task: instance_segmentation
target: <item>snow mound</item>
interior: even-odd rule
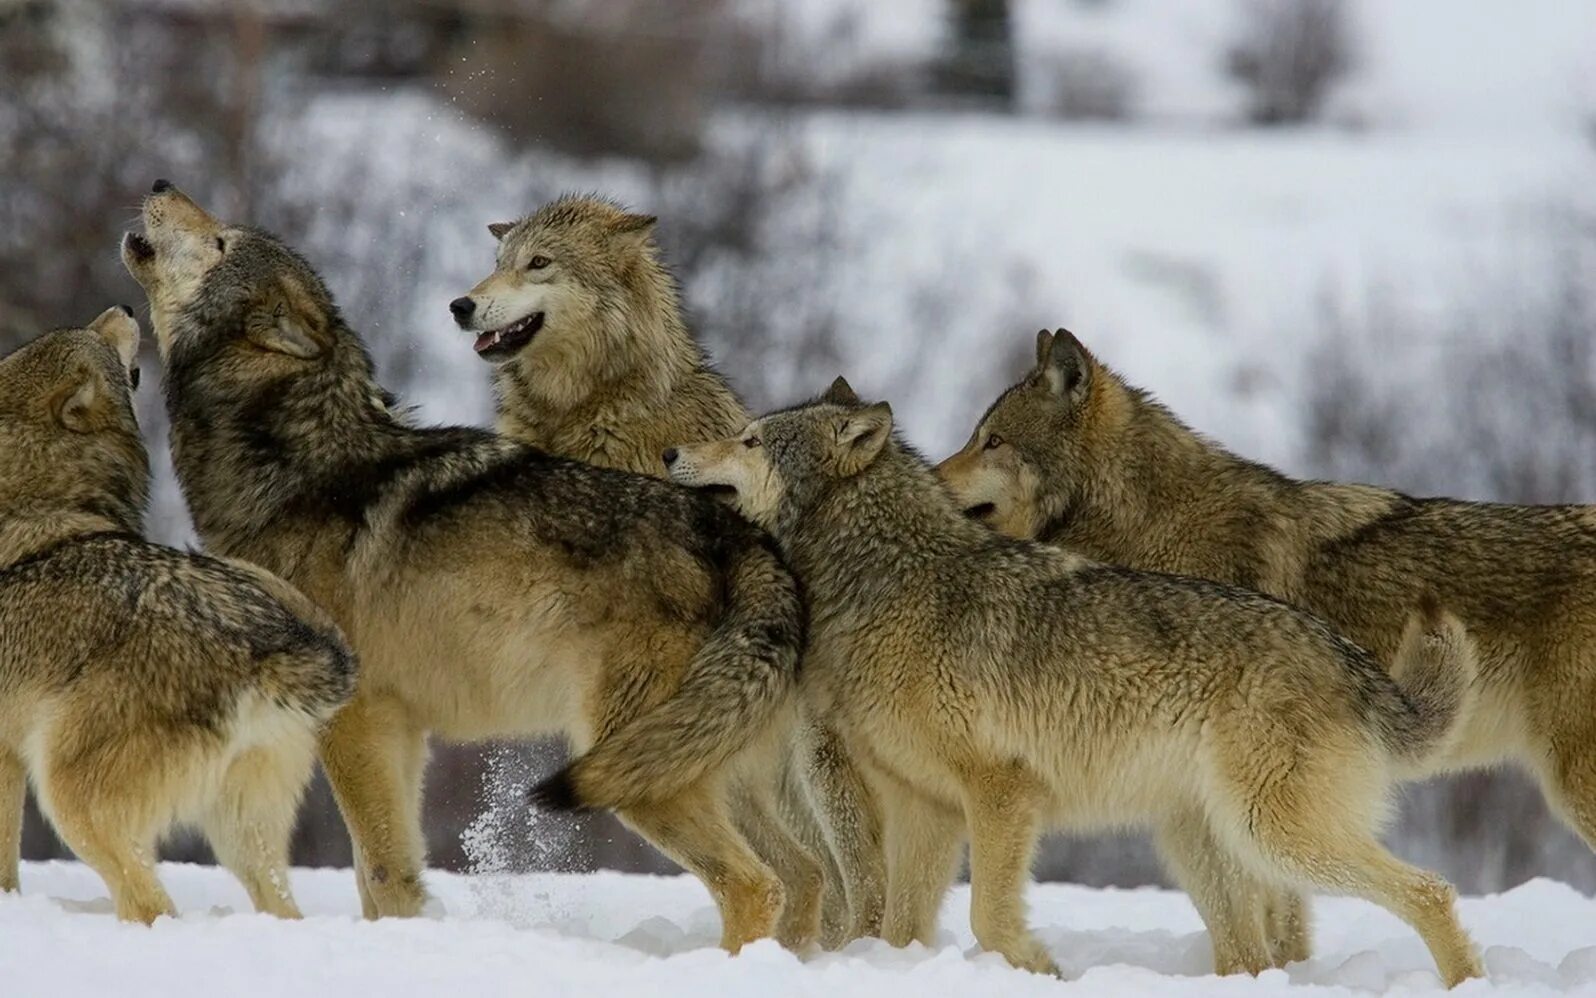
[[[967,926],[968,889],[951,894],[937,946],[895,950],[878,941],[859,941],[841,952],[795,956],[766,941],[732,959],[717,949],[718,919],[701,885],[688,877],[648,877],[610,873],[465,876],[431,873],[428,882],[447,914],[438,919],[360,921],[352,874],[346,870],[295,870],[292,881],[307,920],[290,924],[250,913],[243,890],[224,872],[210,867],[164,863],[160,873],[182,915],[147,928],[117,923],[98,877],[80,863],[24,863],[21,895],[0,895],[0,992],[18,997],[99,993],[127,996],[416,994],[611,994],[758,996],[998,995],[1016,998],[1031,994],[1275,994],[1309,985],[1326,993],[1440,991],[1430,959],[1415,935],[1389,915],[1361,902],[1326,897],[1316,904],[1315,960],[1255,978],[1213,978],[1207,938],[1184,895],[1157,889],[1097,890],[1065,885],[1037,885],[1029,891],[1033,923],[1070,980],[1064,983],[1011,970],[997,955],[978,952]],[[1501,895],[1463,900],[1461,915],[1483,950],[1493,981],[1468,983],[1462,993],[1536,994],[1596,990],[1596,951],[1587,928],[1596,922],[1596,902],[1559,883],[1539,879]]]

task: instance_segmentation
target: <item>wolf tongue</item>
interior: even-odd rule
[[[490,330],[480,334],[475,341],[474,350],[480,352],[494,345],[498,332]]]

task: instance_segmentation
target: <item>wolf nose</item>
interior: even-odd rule
[[[173,185],[169,180],[162,178],[154,181],[151,189],[153,193],[159,194],[171,189]]]
[[[458,298],[450,302],[449,308],[458,323],[463,323],[469,319],[475,311],[476,303],[470,296]]]
[[[679,455],[678,450],[674,447],[663,450],[662,459],[665,465],[669,466],[675,463]]]

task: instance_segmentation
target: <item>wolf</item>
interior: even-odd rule
[[[683,322],[676,283],[660,260],[652,236],[656,217],[630,212],[612,201],[592,196],[566,196],[547,203],[525,219],[488,225],[499,244],[494,272],[449,306],[458,326],[477,333],[474,348],[493,368],[500,431],[552,453],[595,464],[664,477],[660,456],[674,442],[726,435],[748,422],[743,403],[710,361]]]
[[[1047,545],[1004,537],[966,517],[925,461],[894,436],[890,406],[865,404],[841,381],[817,401],[763,416],[733,438],[681,447],[669,467],[680,484],[732,490],[742,511],[774,535],[805,588],[812,614],[805,703],[831,719],[871,779],[887,830],[889,871],[888,942],[929,939],[964,824],[971,840],[972,927],[979,942],[1021,968],[1056,974],[1057,966],[1026,926],[1021,888],[1041,828],[1155,825],[1204,916],[1233,895],[1226,874],[1237,869],[1262,882],[1345,892],[1371,900],[1404,919],[1424,938],[1447,985],[1482,974],[1480,963],[1455,914],[1451,885],[1392,857],[1377,839],[1391,784],[1446,737],[1470,678],[1443,664],[1431,645],[1466,639],[1452,620],[1436,620],[1437,636],[1414,629],[1411,675],[1400,684],[1370,655],[1310,615],[1265,596],[1208,581],[1105,565]],[[1257,971],[1269,961],[1265,951],[1222,953],[1216,936],[1216,964]]]
[[[711,363],[683,320],[677,289],[652,237],[657,220],[596,196],[566,196],[547,203],[525,218],[487,226],[498,245],[494,272],[449,306],[459,327],[477,333],[473,349],[493,365],[498,429],[508,436],[544,451],[584,462],[665,478],[661,456],[673,442],[729,436],[748,423],[749,414],[733,388]],[[757,852],[779,873],[792,900],[777,935],[789,945],[809,935],[810,913],[824,881],[827,946],[878,932],[885,880],[876,829],[854,827],[854,797],[863,790],[834,737],[819,719],[798,717],[791,737],[772,740],[778,753],[756,785],[739,789],[735,818]],[[786,763],[795,752],[825,760],[812,768],[825,784],[803,787]],[[766,797],[771,782],[780,787],[779,821]]]
[[[986,410],[967,445],[938,468],[965,508],[1011,536],[1039,538],[1102,560],[1144,569],[1175,572],[1253,588],[1312,611],[1387,662],[1400,643],[1408,609],[1428,595],[1456,613],[1478,646],[1481,666],[1470,711],[1445,744],[1427,759],[1420,776],[1512,761],[1537,778],[1549,804],[1592,848],[1596,848],[1596,716],[1587,707],[1596,700],[1596,506],[1521,506],[1412,496],[1368,485],[1296,480],[1231,453],[1193,431],[1150,395],[1128,384],[1065,330],[1038,334],[1035,368]]]
[[[289,845],[299,801],[311,774],[317,732],[355,689],[355,660],[330,619],[290,586],[251,565],[171,550],[141,539],[150,471],[129,395],[137,381],[138,326],[126,306],[109,309],[85,327],[53,329],[0,360],[0,891],[18,889],[20,831],[27,779],[31,777],[40,806],[64,842],[108,884],[119,918],[146,923],[176,911],[155,874],[156,840],[177,821],[199,825],[222,863],[244,884],[257,911],[298,918],[288,879]]]
[[[309,263],[262,230],[221,222],[164,180],[143,201],[143,232],[124,236],[123,262],[147,292],[163,370],[174,465],[199,533],[208,548],[259,563],[299,586],[341,624],[363,663],[361,686],[321,739],[321,757],[355,845],[358,883],[365,915],[416,915],[429,902],[422,882],[421,784],[428,734],[462,741],[550,733],[568,738],[580,756],[537,790],[536,798],[562,807],[606,807],[704,882],[722,912],[725,949],[768,935],[784,902],[781,884],[729,823],[725,789],[790,711],[806,620],[795,582],[772,542],[721,503],[651,478],[556,458],[480,428],[413,427],[374,376],[370,355]]]

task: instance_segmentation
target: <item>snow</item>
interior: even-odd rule
[[[1355,139],[1332,131],[1192,133],[1050,126],[1044,122],[965,115],[877,116],[838,114],[816,117],[809,128],[818,160],[843,168],[843,244],[852,251],[835,294],[859,307],[843,310],[850,376],[861,391],[889,396],[911,436],[935,455],[959,445],[1001,382],[978,384],[1010,349],[1027,350],[1037,328],[1066,325],[1134,382],[1152,389],[1188,420],[1247,454],[1290,466],[1300,450],[1294,430],[1305,349],[1314,345],[1319,304],[1326,290],[1350,296],[1382,283],[1420,301],[1467,286],[1470,270],[1498,271],[1519,256],[1549,212],[1562,205],[1592,206],[1591,150],[1576,133],[1524,142],[1491,134],[1458,135],[1445,142],[1404,132],[1372,133]],[[906,288],[941,288],[930,323]],[[931,349],[936,355],[905,379],[906,360]]]
[[[834,183],[836,280],[814,291],[836,301],[843,371],[818,372],[799,395],[845,372],[865,393],[890,398],[909,437],[937,457],[959,445],[1041,326],[1068,325],[1094,350],[1197,426],[1242,452],[1301,473],[1300,411],[1308,351],[1321,341],[1325,302],[1352,307],[1373,291],[1385,292],[1399,315],[1453,304],[1485,275],[1522,288],[1548,276],[1522,265],[1548,248],[1548,218],[1596,207],[1592,145],[1579,116],[1596,110],[1596,4],[1550,1],[1508,14],[1500,4],[1423,0],[1353,5],[1365,49],[1349,95],[1370,127],[1261,131],[1221,126],[1236,100],[1216,68],[1216,53],[1238,8],[1228,0],[1172,5],[1143,0],[1090,3],[1025,0],[1015,12],[1022,64],[1068,45],[1121,45],[1137,59],[1150,107],[1146,120],[1126,126],[1065,124],[1036,117],[929,111],[795,113],[792,118],[816,171]],[[539,150],[512,154],[446,102],[412,92],[381,97],[319,96],[291,139],[309,151],[343,138],[361,146],[360,169],[383,162],[390,179],[371,188],[407,210],[407,237],[418,242],[417,295],[405,332],[427,374],[407,396],[430,420],[481,421],[489,409],[486,374],[447,326],[445,304],[482,276],[492,260],[483,220],[520,215],[557,190],[598,189],[656,210],[645,170],[619,160],[580,162]],[[803,15],[814,20],[861,9],[888,34],[882,54],[934,21],[916,0],[867,5],[828,0]],[[1377,366],[1424,373],[1426,361],[1398,336],[1377,345]],[[735,138],[760,125],[737,111],[717,118],[712,139]],[[323,184],[326,157],[306,156],[300,183]],[[714,310],[713,289],[700,289],[694,305]]]
[[[917,992],[945,995],[1283,994],[1311,985],[1329,995],[1371,990],[1414,994],[1440,990],[1428,955],[1414,934],[1391,916],[1362,902],[1326,897],[1316,901],[1315,959],[1257,978],[1213,978],[1207,938],[1184,895],[1158,889],[1098,890],[1052,884],[1030,888],[1031,921],[1064,970],[1066,983],[1024,974],[976,948],[967,926],[968,888],[958,887],[947,901],[938,945],[895,950],[876,940],[858,941],[843,951],[795,956],[765,941],[732,958],[715,948],[719,921],[700,883],[686,877],[648,877],[610,873],[467,876],[430,872],[427,882],[447,911],[439,920],[360,921],[352,874],[346,870],[294,870],[293,885],[307,920],[296,924],[250,913],[243,891],[223,870],[167,863],[159,871],[182,915],[147,928],[117,923],[99,878],[77,862],[23,863],[21,895],[0,895],[0,993],[27,997],[92,993],[177,998],[184,995],[509,994],[812,995],[840,998]],[[1596,920],[1596,901],[1553,881],[1537,880],[1498,896],[1462,900],[1460,915],[1482,948],[1492,981],[1466,984],[1459,994],[1596,993],[1596,953],[1588,929]]]
[[[1523,289],[1547,278],[1523,265],[1549,247],[1548,218],[1596,205],[1590,126],[1596,103],[1596,4],[1575,0],[1509,6],[1493,0],[1354,0],[1348,5],[1359,52],[1354,73],[1332,104],[1331,120],[1359,123],[1266,131],[1235,127],[1240,97],[1221,71],[1222,53],[1245,6],[1234,0],[1015,0],[1013,17],[1023,108],[1051,62],[1084,50],[1104,52],[1126,64],[1139,81],[1138,117],[1121,125],[1085,125],[982,114],[824,112],[804,122],[816,164],[840,180],[841,280],[823,292],[840,300],[846,372],[865,393],[891,398],[909,437],[937,457],[962,443],[978,414],[1006,379],[996,369],[1023,357],[1036,328],[1064,324],[1135,382],[1153,390],[1190,422],[1250,456],[1303,472],[1299,422],[1308,351],[1319,343],[1325,303],[1352,307],[1372,292],[1387,294],[1398,314],[1457,305],[1482,276]],[[922,0],[818,0],[800,6],[817,22],[864,10],[885,32],[860,45],[859,62],[905,48],[925,19]],[[1426,372],[1431,355],[1394,335],[1370,367]],[[1433,381],[1418,381],[1414,391],[1442,391]]]

